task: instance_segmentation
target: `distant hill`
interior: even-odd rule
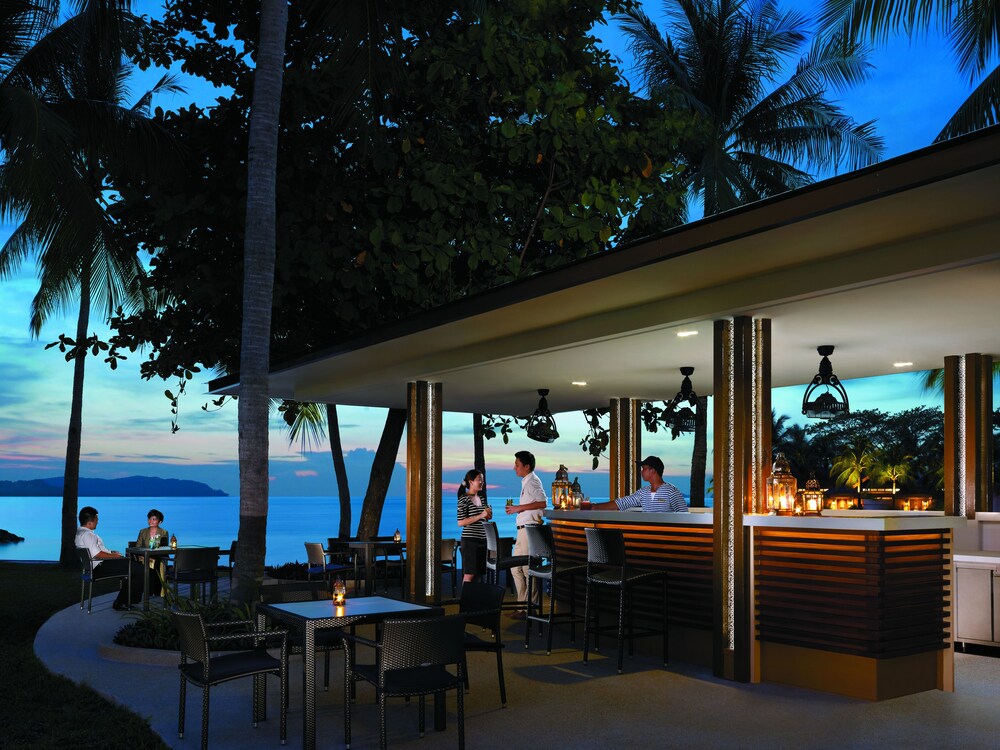
[[[226,497],[227,493],[196,481],[143,476],[133,476],[116,479],[80,478],[79,483],[79,497]],[[38,497],[61,496],[63,488],[63,477],[53,477],[43,479],[12,481],[0,481],[0,497]]]

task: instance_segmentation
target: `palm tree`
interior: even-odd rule
[[[969,0],[825,0],[820,23],[830,33],[849,39],[867,37],[874,42],[884,41],[892,34],[902,31],[909,36],[926,32],[932,27],[938,28],[948,36],[959,69],[976,86],[935,138],[937,142],[992,125],[1000,121],[1000,65],[995,65],[997,52],[1000,48],[1000,4],[993,2],[978,2]]]
[[[898,461],[890,459],[885,460],[881,460],[876,464],[875,471],[877,477],[883,480],[889,480],[892,485],[892,492],[895,496],[897,483],[905,481],[910,477],[912,469],[910,462],[912,457],[908,456],[904,456]]]
[[[874,463],[875,457],[871,447],[865,440],[853,440],[847,444],[833,461],[832,470],[837,473],[835,478],[838,482],[857,488],[859,499],[861,498],[862,484],[870,478],[868,474]]]
[[[288,8],[286,0],[261,0],[260,41],[257,52],[249,127],[247,206],[244,257],[243,319],[241,335],[239,398],[238,402],[240,486],[240,522],[237,541],[237,562],[232,599],[247,604],[254,600],[263,576],[268,505],[268,395],[272,297],[275,260],[277,151]]]
[[[701,120],[701,131],[684,150],[691,192],[702,197],[706,216],[811,183],[814,178],[803,169],[830,170],[845,162],[851,170],[877,161],[885,148],[872,123],[856,123],[825,97],[826,87],[845,88],[866,80],[869,68],[865,50],[857,44],[815,43],[805,53],[807,18],[795,12],[780,13],[774,0],[750,3],[745,0],[664,0],[664,12],[669,24],[665,34],[640,9],[634,8],[618,18],[648,95],[666,106],[688,108]],[[795,55],[801,56],[789,79],[777,82],[778,74]]]
[[[136,44],[139,21],[128,12],[128,2],[91,3],[59,27],[38,26],[44,32],[8,71],[1,88],[22,87],[22,94],[34,96],[45,116],[39,118],[60,133],[58,139],[42,133],[35,142],[27,137],[10,137],[10,112],[1,123],[5,161],[0,168],[0,214],[20,222],[0,251],[0,278],[7,278],[28,259],[36,256],[40,270],[40,287],[31,304],[30,330],[35,337],[55,311],[77,306],[76,337],[62,341],[70,346],[66,358],[75,362],[63,489],[60,561],[63,565],[76,564],[74,541],[78,499],[85,359],[89,351],[95,354],[107,347],[88,334],[91,314],[96,305],[107,322],[115,308],[132,309],[145,302],[142,284],[144,270],[135,248],[123,240],[114,221],[114,190],[116,181],[138,178],[160,159],[166,139],[147,119],[152,92],[146,93],[132,109],[123,105],[129,65],[122,55]],[[162,79],[157,90],[178,90],[171,78]]]

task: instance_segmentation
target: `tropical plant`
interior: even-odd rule
[[[84,3],[78,14],[53,27],[45,4],[36,5],[36,23],[12,50],[15,56],[0,86],[4,100],[0,125],[4,161],[0,169],[0,215],[14,219],[18,225],[0,251],[0,278],[7,278],[30,258],[35,258],[40,271],[39,288],[31,304],[30,330],[36,337],[53,312],[75,307],[78,316],[75,337],[62,336],[54,343],[74,365],[72,396],[63,487],[60,560],[63,565],[77,564],[74,543],[78,499],[85,361],[88,354],[97,355],[108,347],[89,332],[92,311],[97,310],[106,323],[116,307],[134,311],[148,302],[143,283],[145,273],[136,247],[118,230],[116,192],[127,181],[141,179],[166,162],[168,138],[147,118],[153,93],[178,90],[172,78],[165,78],[132,107],[124,104],[130,64],[124,56],[139,45],[142,22],[129,13],[129,1]],[[40,126],[35,139],[13,123],[23,120]],[[23,105],[34,96],[34,111],[6,107],[15,98]],[[119,354],[107,358],[114,369]],[[7,3],[4,7],[24,7],[26,3]]]
[[[668,24],[664,32],[637,6],[618,17],[640,78],[650,97],[663,107],[691,111],[702,125],[683,148],[687,182],[692,193],[702,199],[706,216],[809,184],[814,177],[805,170],[854,169],[876,162],[885,148],[872,122],[856,123],[825,95],[828,88],[843,89],[866,80],[869,70],[865,47],[836,38],[831,43],[817,40],[806,50],[809,21],[800,12],[780,12],[776,0],[664,0],[663,11]],[[795,56],[800,56],[794,71],[786,80],[779,80],[780,73]]]
[[[855,440],[845,445],[833,461],[832,469],[836,474],[836,480],[848,486],[857,488],[859,499],[861,496],[862,486],[870,477],[870,472],[875,462],[875,456],[870,444],[863,440]]]
[[[944,125],[934,141],[940,141],[992,125],[1000,121],[1000,66],[996,65],[1000,42],[1000,3],[975,0],[825,0],[820,23],[830,33],[846,39],[867,38],[876,43],[884,42],[890,35],[902,32],[909,37],[926,34],[933,28],[947,34],[959,70],[968,77],[975,88]]]
[[[911,464],[912,456],[895,454],[891,452],[878,452],[873,470],[874,476],[880,480],[891,482],[892,493],[895,494],[897,487],[897,483],[905,481],[911,476],[912,468]]]
[[[179,636],[172,618],[172,611],[201,614],[206,624],[228,623],[215,629],[216,633],[236,633],[254,630],[255,623],[250,606],[223,601],[215,601],[205,604],[195,600],[180,597],[172,600],[170,608],[159,608],[151,607],[148,611],[128,612],[125,616],[128,621],[113,636],[113,643],[131,647],[179,651]],[[255,647],[251,638],[244,640],[224,641],[217,647],[221,650],[241,650]]]

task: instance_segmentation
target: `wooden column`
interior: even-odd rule
[[[610,400],[609,489],[609,499],[613,499],[631,494],[638,489],[639,479],[637,461],[641,460],[641,438],[639,416],[639,401],[627,398],[616,398]]]
[[[944,373],[945,418],[944,435],[945,440],[944,457],[945,515],[962,515],[970,519],[974,518],[976,511],[989,511],[992,488],[992,416],[993,408],[992,385],[992,356],[976,353],[946,357]]]
[[[749,532],[743,525],[743,515],[763,507],[764,463],[770,452],[770,321],[742,317],[716,321],[714,332],[714,516],[713,549],[714,560],[713,671],[718,676],[741,681],[750,681],[754,641]]]
[[[407,384],[407,490],[406,499],[407,559],[407,588],[412,600],[418,602],[440,602],[440,576],[438,572],[438,558],[441,535],[442,415],[442,385],[418,380]]]

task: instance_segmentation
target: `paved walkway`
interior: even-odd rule
[[[553,654],[523,648],[524,625],[505,618],[507,709],[501,709],[492,654],[470,654],[471,692],[466,695],[466,737],[469,748],[648,748],[837,748],[922,748],[975,750],[1000,747],[1000,658],[956,653],[956,692],[933,691],[877,703],[772,685],[750,685],[718,680],[706,670],[676,663],[665,669],[652,657],[626,661],[626,674],[617,676],[611,640],[587,668],[562,627],[557,629]],[[91,616],[74,605],[54,615],[38,632],[34,650],[50,670],[89,686],[145,718],[170,747],[197,748],[200,742],[200,690],[189,688],[186,737],[179,741],[176,732],[178,684],[175,655],[115,647],[112,636],[129,615],[111,610],[111,594],[95,599]],[[212,689],[210,747],[242,749],[279,747],[276,680],[269,681],[269,719],[253,729],[250,724],[250,679]],[[430,730],[422,741],[417,734],[416,703],[390,702],[389,745],[394,748],[456,748],[454,697],[449,698],[449,727],[443,734]],[[343,748],[342,705],[342,657],[332,655],[330,692],[318,692],[317,747]],[[353,717],[353,749],[374,748],[378,745],[377,712],[372,689],[362,687]],[[302,699],[300,656],[292,658],[290,669],[289,747],[301,747]]]

